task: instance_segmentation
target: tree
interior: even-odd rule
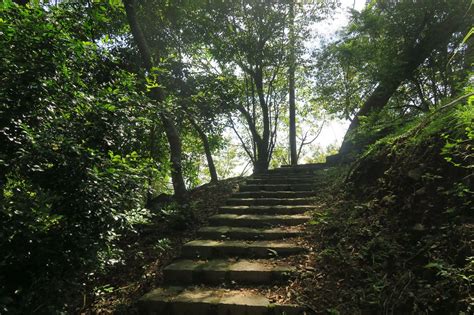
[[[295,9],[294,2],[290,0],[289,9],[289,67],[288,71],[289,99],[289,139],[290,155],[291,165],[296,165],[298,161],[299,154],[297,153],[296,144],[296,125],[295,92],[295,69],[296,65],[295,54],[296,45],[295,40],[295,27],[294,23],[295,17]],[[299,151],[301,152],[301,148]]]
[[[169,113],[164,112],[160,114],[162,123],[163,123],[170,148],[170,158],[172,167],[171,171],[175,196],[179,200],[183,200],[185,197],[187,192],[182,173],[182,153],[180,135],[171,117],[169,117]],[[154,66],[153,57],[143,32],[138,22],[135,7],[137,3],[133,0],[123,0],[127,17],[133,37],[136,43],[140,53],[145,70],[151,74],[154,70]],[[158,86],[154,86],[150,88],[149,94],[150,98],[160,103],[164,101],[165,99],[164,91]]]
[[[209,136],[213,138],[220,138],[224,127],[224,122],[222,118],[230,109],[227,104],[230,96],[227,90],[226,81],[219,80],[219,76],[211,73],[192,73],[181,84],[180,102],[179,100],[180,109],[197,133],[202,143],[208,166],[211,182],[216,183],[219,179],[212,155],[216,146],[211,143]]]
[[[234,105],[246,124],[251,137],[251,143],[242,143],[253,164],[255,173],[264,172],[268,167],[275,142],[277,123],[282,102],[285,72],[286,56],[285,52],[286,38],[284,34],[287,16],[287,8],[286,3],[274,2],[270,3],[258,1],[247,1],[243,2],[226,2],[203,7],[202,11],[194,13],[201,26],[197,30],[204,43],[208,43],[208,49],[216,61],[226,69],[239,69],[226,72],[236,79],[235,85],[241,95]]]
[[[333,60],[323,65],[329,65],[333,62],[338,63],[328,68],[326,80],[320,81],[320,90],[334,98],[334,108],[342,109],[339,104],[343,104],[345,117],[354,115],[340,151],[345,153],[354,149],[353,135],[360,123],[361,118],[379,112],[384,109],[399,87],[414,79],[417,70],[429,58],[444,50],[457,34],[467,27],[472,18],[466,13],[469,9],[469,1],[457,1],[375,2],[369,5],[361,13],[353,12],[353,21],[347,29],[341,41],[329,47],[325,60]],[[339,74],[330,70],[340,69]]]

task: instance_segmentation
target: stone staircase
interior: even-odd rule
[[[295,239],[304,233],[304,224],[310,217],[304,213],[313,208],[310,196],[314,195],[312,182],[314,178],[313,174],[315,170],[324,167],[324,163],[305,166],[287,167],[271,170],[264,174],[249,178],[216,214],[209,218],[209,225],[200,229],[197,234],[199,238],[183,245],[181,258],[164,268],[164,286],[156,289],[143,296],[139,302],[140,314],[181,315],[220,314],[225,315],[284,314],[289,315],[306,313],[304,307],[297,305],[275,303],[261,292],[279,285],[283,285],[298,274],[297,268],[286,262],[284,258],[305,253],[306,249],[296,243]]]

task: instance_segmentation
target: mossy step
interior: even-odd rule
[[[311,205],[313,201],[309,198],[229,198],[226,203],[229,205]]]
[[[138,303],[139,313],[147,315],[155,314],[166,315],[182,315],[186,314],[199,315],[208,315],[212,314],[223,315],[242,315],[246,314],[259,315],[302,315],[306,310],[302,307],[290,304],[284,305],[271,303],[269,299],[262,295],[257,294],[250,290],[232,290],[216,288],[190,287],[166,287],[164,288],[158,288],[148,293],[141,298]]]
[[[253,185],[247,184],[243,184],[245,185],[240,185],[239,190],[239,191],[243,192],[262,191],[260,190],[269,191],[312,191],[314,188],[312,184],[295,184],[291,185],[287,184],[251,184]]]
[[[289,226],[291,227],[266,228],[233,227],[229,226],[210,226],[199,229],[197,233],[199,237],[207,239],[225,239],[248,240],[272,240],[296,237],[303,235],[304,233],[301,227]]]
[[[220,259],[200,261],[183,259],[175,262],[164,268],[163,272],[165,282],[171,284],[215,284],[228,283],[251,284],[270,284],[285,280],[295,274],[296,269],[286,264],[278,264],[267,261],[243,260],[233,261]]]
[[[223,206],[218,209],[218,214],[242,214],[240,215],[249,214],[301,214],[307,211],[314,209],[314,206],[310,205],[285,205],[263,206],[247,206]]]
[[[294,255],[306,251],[303,247],[298,246],[291,242],[285,241],[250,241],[228,240],[194,240],[185,244],[182,249],[182,258],[197,258],[201,259],[231,256],[259,258],[263,258]]]
[[[209,218],[211,225],[216,226],[223,226],[221,225],[230,226],[259,227],[277,226],[280,225],[292,226],[302,224],[308,221],[312,217],[305,215],[248,215],[226,214],[219,214],[212,216]]]
[[[288,198],[299,198],[310,197],[315,195],[315,191],[296,191],[298,192],[292,191],[270,191],[260,190],[262,191],[244,192],[240,192],[232,194],[232,198]]]
[[[294,185],[297,184],[311,184],[313,183],[315,179],[313,177],[309,178],[289,177],[285,177],[281,176],[283,177],[279,177],[257,178],[251,178],[247,179],[245,183],[249,185],[264,185],[271,184],[269,185],[278,184]]]

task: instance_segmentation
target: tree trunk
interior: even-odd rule
[[[289,79],[289,135],[290,157],[291,165],[297,165],[298,161],[297,149],[296,140],[296,134],[295,91],[295,69],[296,65],[295,54],[295,39],[294,20],[295,16],[294,9],[294,4],[293,0],[291,0],[289,10],[289,68],[288,73]]]
[[[180,138],[179,133],[173,121],[167,117],[161,114],[161,119],[165,128],[165,131],[170,148],[170,156],[172,168],[171,173],[175,197],[178,201],[182,201],[185,197],[187,192],[186,188],[182,174],[182,151]]]
[[[192,118],[188,116],[189,120],[196,130],[203,144],[204,150],[206,157],[210,174],[211,178],[211,183],[217,183],[218,181],[218,177],[215,165],[213,159],[211,150],[207,135],[205,133],[202,129]]]
[[[358,144],[353,139],[356,130],[360,122],[360,117],[381,111],[386,105],[391,97],[402,83],[412,77],[414,72],[430,55],[435,49],[446,46],[454,32],[459,31],[463,23],[462,10],[456,14],[452,14],[443,21],[434,26],[430,26],[428,33],[422,38],[420,38],[414,43],[408,44],[400,55],[399,64],[404,65],[388,79],[380,82],[374,91],[362,106],[351,123],[347,131],[340,149],[339,153],[344,155],[357,149]]]
[[[263,173],[268,170],[269,164],[269,155],[268,148],[264,143],[260,142],[258,143],[257,144],[257,151],[258,155],[255,161],[254,166],[254,172],[255,174],[259,174]]]
[[[265,98],[263,87],[263,69],[257,66],[254,76],[255,85],[260,105],[262,112],[263,130],[261,138],[255,139],[257,144],[257,156],[255,160],[254,171],[256,173],[261,173],[268,170],[270,155],[269,149],[270,139],[270,122],[268,106],[266,103]]]
[[[161,113],[160,117],[165,128],[165,131],[170,149],[170,159],[172,168],[171,173],[173,184],[175,198],[179,201],[183,201],[186,197],[187,192],[182,173],[182,151],[180,137],[179,133],[174,123],[170,118]],[[127,18],[129,23],[134,40],[137,45],[143,61],[144,67],[148,72],[153,68],[153,60],[147,43],[141,28],[136,17],[135,4],[136,4],[135,0],[123,0]],[[164,99],[163,91],[159,88],[153,88],[149,93],[149,97],[161,103]]]

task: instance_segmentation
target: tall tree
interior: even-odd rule
[[[236,86],[239,91],[240,97],[235,100],[235,108],[239,112],[250,135],[250,141],[241,141],[254,166],[254,172],[259,173],[267,170],[275,143],[277,122],[280,118],[280,108],[287,92],[285,86],[286,45],[285,27],[287,22],[287,5],[283,2],[265,2],[252,0],[240,2],[225,2],[204,7],[203,11],[195,12],[196,18],[200,25],[196,30],[196,36],[200,36],[215,60],[227,70],[227,74],[236,79]]]
[[[295,8],[294,1],[291,0],[289,4],[289,67],[288,74],[289,96],[289,139],[290,155],[291,165],[296,165],[298,162],[298,158],[296,140],[296,117],[295,94],[295,72],[296,64],[295,51],[296,47],[295,38]]]
[[[162,112],[160,115],[170,147],[170,159],[172,168],[171,172],[175,196],[179,200],[183,200],[185,197],[187,192],[183,177],[182,166],[182,151],[179,133],[172,118],[166,113]],[[145,70],[149,73],[153,72],[154,64],[154,60],[146,39],[139,23],[138,24],[136,9],[136,0],[123,0],[124,5],[127,17],[133,37],[138,47]],[[158,86],[154,86],[150,90],[149,94],[150,98],[161,104],[165,99],[164,91]]]
[[[434,1],[404,2],[394,3],[384,1],[369,5],[361,15],[359,20],[360,24],[354,28],[363,35],[356,40],[363,38],[364,33],[368,35],[383,48],[385,59],[391,59],[391,64],[385,61],[384,66],[389,66],[381,71],[383,75],[379,77],[373,90],[362,105],[352,120],[340,150],[342,154],[349,152],[354,149],[356,144],[353,140],[353,135],[360,123],[360,117],[376,113],[384,108],[402,83],[413,78],[416,69],[437,49],[444,49],[452,38],[454,33],[465,30],[472,22],[472,16],[469,12],[471,3],[467,0],[445,1],[438,0]],[[375,24],[381,29],[373,29]]]
[[[352,11],[352,20],[338,41],[327,46],[319,56],[316,89],[319,101],[326,104],[330,112],[339,112],[344,118],[352,120],[341,149],[341,153],[349,152],[356,147],[354,139],[363,117],[372,116],[376,120],[375,116],[383,110],[387,121],[398,121],[404,114],[428,109],[427,101],[433,93],[433,103],[439,103],[438,90],[441,85],[454,92],[456,84],[461,86],[465,80],[462,75],[451,76],[447,73],[456,73],[458,67],[463,67],[459,63],[448,65],[446,55],[452,54],[458,37],[472,22],[470,1],[464,0],[447,1],[437,0],[433,1],[408,1],[396,2],[384,1],[370,2],[362,12]],[[429,82],[429,89],[436,92],[429,92],[425,82]],[[416,93],[406,93],[408,89]]]

